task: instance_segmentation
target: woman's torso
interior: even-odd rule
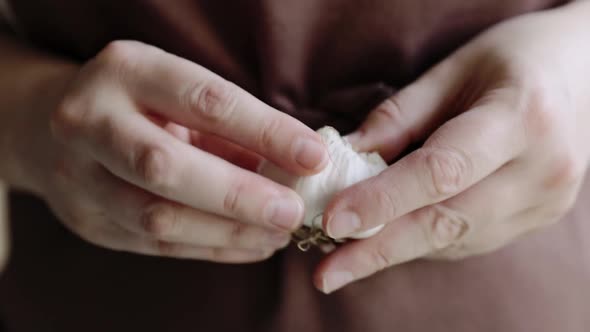
[[[583,221],[590,211],[582,202],[590,196],[590,184],[586,186],[579,203],[565,221],[495,253],[458,262],[413,262],[387,270],[327,297],[312,288],[310,277],[319,254],[301,254],[292,248],[263,263],[237,266],[147,257],[107,251],[88,244],[67,232],[39,201],[22,195],[12,195],[13,251],[11,263],[0,282],[0,312],[9,331],[335,331],[586,331],[590,329],[590,226]],[[353,129],[374,105],[416,78],[423,71],[487,27],[511,16],[556,5],[559,1],[490,1],[374,0],[366,1],[336,0],[182,1],[146,0],[120,1],[12,0],[20,30],[37,45],[83,62],[113,39],[139,39],[199,63],[246,88],[266,102],[316,127],[329,124],[346,131]]]

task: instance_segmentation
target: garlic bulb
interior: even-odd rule
[[[335,194],[356,183],[378,174],[388,166],[378,153],[358,153],[352,147],[333,127],[323,127],[317,131],[327,146],[330,160],[325,169],[320,173],[310,176],[294,176],[269,162],[263,163],[259,169],[260,174],[272,180],[294,189],[303,199],[305,207],[304,225],[314,229],[320,229],[324,231],[322,225],[323,212],[325,208]],[[358,239],[366,238],[376,234],[382,229],[383,225],[355,234],[349,238]]]

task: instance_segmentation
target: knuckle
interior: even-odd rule
[[[237,89],[229,82],[219,79],[213,79],[208,82],[195,85],[186,92],[182,102],[186,107],[190,113],[196,115],[199,120],[203,121],[212,126],[222,124],[230,118],[237,102]]]
[[[535,140],[542,138],[555,131],[555,130],[563,120],[554,104],[542,87],[529,87],[525,95],[521,113],[524,125],[525,132],[529,140]]]
[[[170,153],[165,149],[161,147],[148,146],[138,153],[134,161],[133,169],[141,181],[149,187],[154,189],[162,193],[166,193],[168,189],[173,186],[173,173],[171,170],[171,160]]]
[[[452,195],[462,190],[467,184],[472,174],[473,167],[468,157],[463,153],[457,150],[448,148],[431,148],[424,150],[421,157],[427,171],[431,175],[430,180],[426,185],[426,190],[431,194],[433,198],[438,199]]]
[[[63,140],[67,140],[76,136],[86,127],[89,114],[89,108],[82,106],[78,99],[70,96],[65,96],[56,109],[52,112],[50,120],[50,125],[54,136]]]
[[[580,182],[584,175],[585,171],[585,167],[582,162],[579,161],[580,158],[573,152],[567,152],[562,154],[553,163],[543,183],[543,187],[550,190],[559,188],[570,187]]]
[[[381,242],[374,250],[370,251],[370,260],[373,264],[373,266],[377,271],[382,270],[393,265],[394,261],[391,253],[387,245]]]
[[[423,231],[426,239],[431,247],[435,250],[442,250],[458,243],[465,235],[469,231],[470,226],[466,219],[462,217],[457,213],[440,205],[427,209],[423,216],[425,221]]]
[[[405,121],[400,102],[398,96],[394,95],[378,105],[374,112],[388,123],[388,125],[396,127],[396,128],[405,127]]]
[[[117,118],[112,116],[100,116],[95,123],[95,128],[93,138],[94,143],[101,145],[112,151],[116,151],[127,144],[126,139],[128,138],[123,134],[124,130],[121,129],[121,125]]]
[[[240,222],[234,222],[231,226],[228,238],[227,245],[232,245],[240,242],[244,236],[245,233],[247,229],[246,225]]]
[[[257,137],[256,141],[260,150],[267,150],[274,146],[277,137],[280,137],[281,128],[283,123],[281,118],[280,117],[276,118],[271,118],[263,124],[261,129]]]
[[[129,76],[129,73],[132,73],[138,65],[138,60],[140,52],[145,56],[145,44],[137,41],[123,40],[117,40],[109,43],[101,52],[97,57],[96,68],[101,68],[105,69],[121,82],[125,82]]]
[[[398,209],[398,200],[396,197],[395,190],[392,188],[388,188],[385,190],[374,190],[364,193],[360,193],[365,197],[371,197],[371,201],[374,203],[378,210],[381,214],[382,221],[387,222],[392,220],[397,217]],[[373,186],[367,186],[370,188]]]
[[[142,43],[133,41],[126,40],[115,40],[117,41],[112,41],[107,44],[100,53],[99,57],[107,63],[113,64],[126,63],[130,62],[136,55],[137,51],[137,47]]]
[[[241,198],[247,191],[248,186],[244,182],[240,181],[229,189],[226,193],[223,202],[223,208],[229,215],[237,217],[241,212]]]
[[[403,139],[408,142],[414,142],[419,140],[420,136],[412,126],[408,122],[402,107],[400,94],[396,94],[387,99],[378,106],[377,107],[374,112],[379,119],[378,122],[382,120],[387,123],[389,127],[396,128],[403,131],[404,135]]]
[[[178,228],[179,219],[175,208],[169,204],[159,203],[147,208],[141,219],[141,228],[147,233],[156,238],[167,238],[175,234]]]

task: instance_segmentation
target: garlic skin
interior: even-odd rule
[[[323,171],[311,176],[296,176],[289,173],[269,162],[264,162],[259,168],[259,174],[293,189],[302,197],[305,207],[305,214],[303,224],[311,228],[318,228],[323,230],[322,223],[323,212],[325,208],[335,194],[356,183],[378,174],[387,168],[387,164],[378,153],[360,153],[355,151],[347,140],[341,137],[337,130],[331,127],[323,127],[317,131],[326,145],[330,158],[329,162]],[[382,225],[353,235],[348,238],[361,239],[370,237],[378,233],[384,227]]]

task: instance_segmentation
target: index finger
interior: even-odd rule
[[[341,238],[392,221],[412,211],[444,200],[465,190],[516,157],[524,148],[525,140],[520,122],[514,120],[514,114],[498,105],[486,105],[465,113],[450,121],[435,132],[423,147],[406,156],[377,176],[344,190],[328,207],[324,216],[324,224],[330,237]]]
[[[239,87],[197,64],[147,45],[141,48],[121,44],[113,57],[134,60],[132,65],[122,66],[120,76],[125,87],[134,98],[149,109],[173,121],[188,127],[220,136],[261,155],[289,171],[304,175],[314,173],[322,169],[327,162],[327,152],[319,135],[299,121],[267,105]]]

